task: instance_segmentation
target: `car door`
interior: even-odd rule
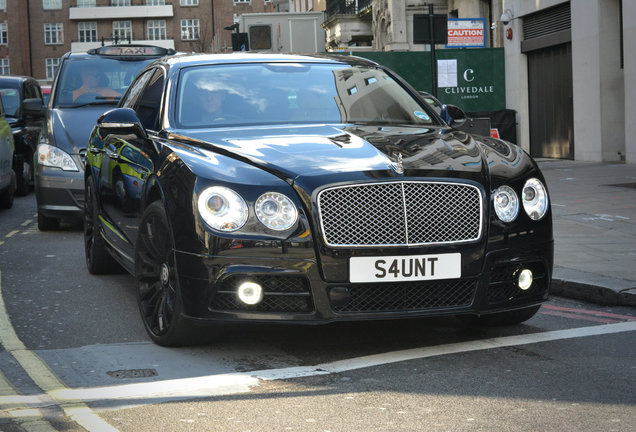
[[[158,152],[153,140],[157,133],[164,78],[162,69],[149,70],[133,85],[138,87],[131,88],[131,97],[124,100],[122,106],[134,109],[148,136],[147,138],[138,137],[132,134],[124,136],[111,136],[107,138],[104,148],[104,157],[102,163],[100,192],[104,209],[117,231],[112,241],[116,242],[123,251],[132,254],[138,226],[143,210],[143,200],[146,181],[154,169]]]

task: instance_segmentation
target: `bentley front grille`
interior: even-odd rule
[[[318,207],[320,222],[324,240],[328,246],[337,247],[409,246],[466,242],[478,240],[481,236],[483,209],[483,199],[480,190],[475,186],[463,183],[427,182],[388,182],[384,183],[368,183],[334,187],[321,191],[318,196]]]

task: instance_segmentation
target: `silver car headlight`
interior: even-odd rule
[[[47,144],[38,144],[38,163],[44,166],[54,167],[59,168],[65,171],[79,171],[75,163],[69,154],[58,148]]]
[[[532,178],[527,180],[523,188],[522,199],[523,206],[525,211],[531,219],[536,221],[542,219],[548,211],[548,196],[545,188],[541,181],[535,178]]]
[[[512,222],[517,217],[519,209],[519,201],[517,195],[511,187],[505,185],[496,189],[493,193],[493,199],[495,211],[499,219],[505,222]]]
[[[282,231],[288,229],[294,225],[298,218],[298,212],[295,205],[286,195],[275,192],[267,192],[259,197],[255,204],[255,212],[260,222],[268,228],[278,231]]]
[[[246,223],[248,216],[248,208],[246,203],[242,197],[232,190],[228,188],[219,186],[214,186],[206,189],[199,195],[198,202],[198,209],[199,213],[206,223],[212,228],[221,231],[228,232],[238,230]]]

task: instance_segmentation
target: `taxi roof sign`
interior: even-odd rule
[[[92,49],[88,51],[88,54],[115,56],[162,56],[174,54],[177,52],[173,49],[160,47],[158,46],[144,45],[109,45]]]

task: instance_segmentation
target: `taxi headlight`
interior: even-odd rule
[[[522,201],[524,209],[530,218],[536,221],[544,217],[548,209],[548,196],[544,185],[537,178],[530,178],[525,184],[523,188]]]
[[[248,216],[248,208],[243,198],[231,189],[219,186],[206,188],[199,196],[198,201],[198,209],[199,213],[206,223],[212,228],[221,231],[228,232],[238,230],[246,223]]]
[[[39,144],[37,149],[38,151],[38,163],[44,166],[54,167],[59,168],[65,171],[79,171],[75,163],[69,154],[58,148],[47,144]]]
[[[512,188],[504,185],[496,189],[493,193],[493,199],[495,211],[499,219],[505,222],[512,222],[517,217],[519,209],[519,202],[516,194]]]
[[[282,231],[290,228],[297,222],[298,214],[296,207],[293,203],[286,195],[276,192],[267,192],[259,197],[255,204],[255,212],[260,222],[268,228],[273,230]]]

